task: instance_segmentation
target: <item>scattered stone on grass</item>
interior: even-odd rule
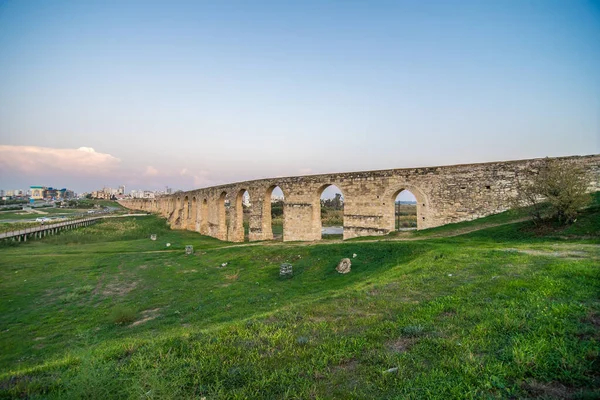
[[[222,262],[221,267],[225,267],[229,264],[226,262],[224,263],[223,264]]]
[[[157,239],[157,235],[155,234],[151,234],[150,237],[151,240],[155,241]]]
[[[285,277],[291,277],[293,274],[293,268],[292,264],[288,263],[282,263],[280,266],[280,276]]]
[[[194,253],[193,245],[186,245],[185,247],[185,251],[186,255],[190,255]]]
[[[357,256],[357,254],[355,253],[353,253],[353,258],[356,258]]]
[[[344,274],[349,273],[351,269],[351,262],[349,258],[345,258],[341,260],[336,268],[337,272]]]
[[[167,242],[166,247],[170,247],[171,245],[172,244],[168,243]]]
[[[391,368],[387,369],[389,370],[384,371],[384,373],[393,373],[398,371],[398,367],[395,367]]]

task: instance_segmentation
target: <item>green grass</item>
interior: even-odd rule
[[[41,210],[42,211],[48,214],[49,217],[54,217],[58,215],[65,215],[80,214],[85,213],[85,210],[69,208],[46,208]]]
[[[5,220],[29,220],[27,219],[34,220],[38,217],[41,216],[45,216],[42,214],[32,213],[28,213],[21,211],[16,212],[12,211],[3,211],[5,212],[0,212],[0,221]]]
[[[85,213],[85,210],[77,209],[46,208],[36,209],[44,213],[43,214],[31,212],[31,213],[26,212],[22,211],[14,212],[0,212],[0,221],[13,220],[34,220],[39,217],[44,217],[55,218],[59,216],[71,216]]]
[[[471,230],[500,220],[503,225],[449,238],[465,226],[444,227],[411,241],[232,245],[188,231],[170,231],[164,221],[153,216],[106,220],[92,226],[20,245],[0,247],[0,398],[269,398],[365,399],[370,398],[598,398],[600,339],[599,210],[594,205],[575,224],[563,230],[535,231],[526,222],[508,223],[516,217],[503,215],[464,224]],[[343,276],[334,269],[344,256],[352,259],[352,272]],[[293,278],[279,278],[279,264],[293,263]],[[195,254],[187,256],[183,250],[186,244],[194,244]],[[159,236],[155,242],[148,238],[153,232]]]
[[[37,227],[41,225],[39,222],[25,222],[5,223],[1,223],[0,221],[0,233],[8,232],[13,231],[20,230],[33,227]]]

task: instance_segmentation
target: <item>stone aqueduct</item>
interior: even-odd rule
[[[341,173],[255,180],[193,190],[153,199],[134,199],[121,201],[122,205],[131,209],[157,213],[167,218],[172,228],[191,230],[223,240],[238,242],[244,241],[242,197],[247,190],[251,200],[248,237],[250,241],[273,240],[271,224],[271,194],[278,185],[284,193],[284,212],[283,241],[313,241],[321,239],[320,197],[324,189],[333,184],[342,190],[344,198],[343,239],[373,235],[385,235],[395,229],[394,205],[397,194],[406,189],[416,195],[418,230],[477,218],[507,210],[515,194],[518,180],[542,165],[544,159],[525,160],[434,167],[380,170],[376,171]],[[588,173],[590,191],[600,190],[600,155],[555,158],[560,163],[577,163]],[[226,199],[230,205],[227,211]]]

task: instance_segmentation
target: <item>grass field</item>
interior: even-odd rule
[[[169,230],[164,221],[153,216],[110,220],[41,240],[0,247],[0,398],[168,398],[301,399],[599,398],[600,394],[600,272],[600,207],[597,200],[573,226],[559,230],[537,231],[517,213],[508,213],[470,222],[383,238],[314,244],[298,243],[229,244],[191,232]],[[352,257],[352,272],[340,276],[334,269],[342,257]],[[279,278],[279,264],[292,262],[295,276],[285,279]],[[195,255],[185,256],[184,246],[194,244]],[[151,233],[158,234],[158,241],[148,240]]]
[[[46,208],[35,209],[41,212],[40,213],[19,211],[0,212],[0,221],[13,220],[34,220],[39,217],[45,217],[54,218],[60,216],[71,216],[84,213],[86,212],[86,210],[76,209],[47,208]]]

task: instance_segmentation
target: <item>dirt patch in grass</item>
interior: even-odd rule
[[[99,279],[98,282],[95,287],[93,291],[92,290],[92,295],[96,295],[99,293],[102,286],[105,274],[102,274]]]
[[[234,272],[236,273],[231,274],[227,274],[225,275],[225,279],[229,280],[234,281],[238,280],[239,276],[240,270],[238,270]]]
[[[586,317],[581,320],[584,324],[589,324],[594,327],[590,329],[586,329],[585,333],[578,334],[578,337],[582,340],[588,340],[591,338],[595,338],[596,340],[600,339],[600,314],[594,312],[590,312]]]
[[[137,268],[141,269],[146,269],[149,267],[146,265],[142,265]]]
[[[120,296],[120,297],[124,296],[133,290],[137,287],[138,283],[136,280],[131,282],[115,283],[107,284],[102,293],[103,295],[108,297],[111,296]]]
[[[352,359],[348,359],[350,360],[345,360],[343,361],[338,365],[334,367],[335,372],[336,371],[352,371],[356,369],[359,364],[358,360]]]
[[[587,318],[586,320],[600,330],[600,314],[594,313],[590,313]]]
[[[592,255],[584,251],[575,250],[545,251],[541,250],[525,249],[518,249],[510,248],[508,249],[503,249],[504,251],[511,252],[516,252],[530,255],[539,256],[546,256],[562,258],[571,259],[580,259],[592,256]]]
[[[457,314],[457,312],[453,310],[448,310],[444,312],[440,313],[438,317],[439,318],[443,319],[448,318],[452,318],[456,316]]]
[[[34,378],[28,375],[22,375],[16,376],[14,375],[9,378],[4,380],[0,380],[0,390],[7,390],[16,386],[21,383],[25,384],[34,381]],[[24,398],[26,397],[24,396],[20,396]]]
[[[159,316],[158,312],[160,311],[160,308],[157,308],[153,309],[145,310],[141,312],[142,316],[142,318],[138,320],[135,321],[128,326],[130,327],[134,327],[145,323],[158,317]]]
[[[550,399],[570,399],[574,398],[575,391],[574,390],[556,382],[541,382],[534,380],[523,383],[522,388],[528,392],[533,398]]]
[[[63,289],[46,289],[43,296],[44,297],[50,298],[54,300],[56,300],[66,291]]]
[[[179,274],[196,273],[198,271],[195,269],[189,269],[191,270],[187,270],[177,271],[178,275]]]
[[[404,337],[400,337],[396,339],[386,343],[386,347],[390,352],[399,353],[403,353],[407,351],[417,343],[418,339],[411,337],[410,338]]]

